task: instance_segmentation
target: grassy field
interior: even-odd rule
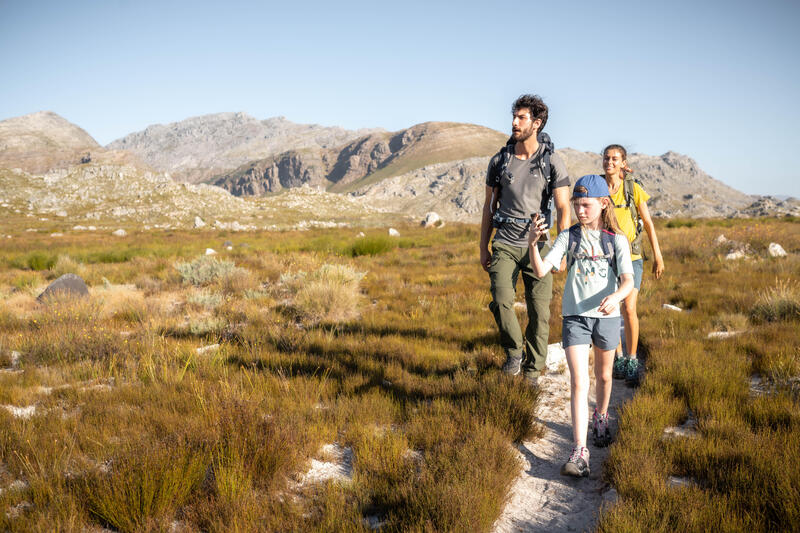
[[[390,239],[379,229],[357,239],[352,228],[299,232],[132,232],[122,239],[86,233],[55,238],[31,232],[0,241],[0,368],[0,494],[0,529],[15,531],[85,531],[105,527],[123,531],[366,531],[378,521],[386,531],[488,531],[520,466],[511,443],[536,437],[537,392],[499,373],[502,356],[488,305],[488,279],[477,263],[477,227],[450,225],[436,231],[400,226],[402,237]],[[659,284],[647,277],[640,305],[649,369],[642,389],[624,410],[607,474],[619,492],[620,502],[602,515],[599,528],[604,531],[791,529],[800,517],[800,470],[794,457],[800,438],[798,414],[800,225],[796,220],[736,221],[659,225],[668,272]],[[312,458],[325,459],[319,449],[333,443],[353,453],[351,481],[303,482]],[[78,301],[54,300],[43,306],[34,299],[49,282],[67,271],[81,275],[90,287],[90,296]],[[749,243],[760,259],[726,262],[713,241],[718,234]],[[687,419],[697,420],[697,436],[666,440],[662,431]],[[779,242],[793,255],[783,259],[762,258],[771,241]],[[706,339],[710,330],[746,330],[728,339]],[[552,313],[551,341],[560,338],[559,312]],[[563,276],[557,278],[552,309],[559,310]],[[684,307],[682,314],[661,310],[662,302]],[[670,487],[669,476],[686,477],[685,487]],[[748,388],[753,374],[760,376],[758,395]],[[208,246],[221,252],[212,258],[201,255]]]

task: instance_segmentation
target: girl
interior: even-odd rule
[[[579,477],[589,475],[589,452],[586,446],[588,415],[588,389],[589,385],[588,360],[590,345],[594,345],[594,369],[596,380],[596,408],[593,417],[593,430],[596,445],[603,446],[608,444],[610,439],[607,411],[611,393],[613,356],[619,340],[620,315],[619,304],[630,292],[633,286],[633,272],[627,240],[619,231],[606,182],[602,176],[588,175],[579,179],[575,185],[572,200],[579,223],[560,233],[546,257],[542,259],[536,244],[546,233],[548,229],[540,215],[534,215],[529,238],[529,254],[535,275],[542,276],[559,264],[566,254],[568,271],[562,302],[562,338],[571,378],[571,410],[573,434],[575,445],[569,459],[561,469],[561,474]],[[623,282],[618,286],[618,276]]]
[[[620,228],[632,246],[631,256],[634,272],[634,288],[622,303],[621,308],[625,326],[625,345],[628,353],[627,358],[622,355],[622,344],[618,345],[613,368],[613,377],[626,380],[628,384],[634,385],[638,384],[640,373],[640,365],[637,358],[639,327],[637,311],[637,301],[643,275],[643,259],[641,253],[641,233],[637,223],[641,221],[648,236],[653,252],[653,264],[652,271],[656,279],[660,279],[665,268],[654,226],[646,203],[650,196],[632,179],[626,179],[626,174],[634,172],[628,167],[626,149],[617,143],[606,147],[603,152],[603,164],[605,172],[605,179],[610,191],[611,199],[615,206],[615,213]]]

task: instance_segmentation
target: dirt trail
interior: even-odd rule
[[[609,448],[598,448],[589,440],[591,475],[587,478],[577,479],[560,476],[560,468],[567,459],[572,448],[572,436],[569,400],[569,373],[566,369],[563,373],[549,371],[541,377],[539,382],[542,392],[540,403],[539,420],[547,430],[543,438],[535,442],[524,442],[518,446],[523,467],[510,492],[507,505],[493,527],[493,533],[522,532],[532,532],[593,531],[603,501],[614,501],[617,492],[602,480],[602,466],[609,452]],[[617,410],[634,392],[620,380],[614,380],[609,412],[612,430],[616,434],[618,417]],[[594,379],[590,391],[590,413],[594,408]]]

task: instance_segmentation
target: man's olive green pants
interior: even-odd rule
[[[538,375],[544,370],[547,351],[549,331],[550,305],[553,284],[551,272],[541,278],[536,277],[531,266],[527,247],[518,247],[495,241],[492,245],[492,256],[489,271],[493,301],[489,305],[499,329],[501,345],[507,356],[522,356],[522,371],[527,375]],[[517,280],[522,272],[528,320],[524,338],[514,308]],[[546,250],[539,250],[545,255]]]

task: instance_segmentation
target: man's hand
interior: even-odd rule
[[[480,263],[484,270],[488,272],[491,262],[491,255],[486,247],[481,247],[480,254]]]

